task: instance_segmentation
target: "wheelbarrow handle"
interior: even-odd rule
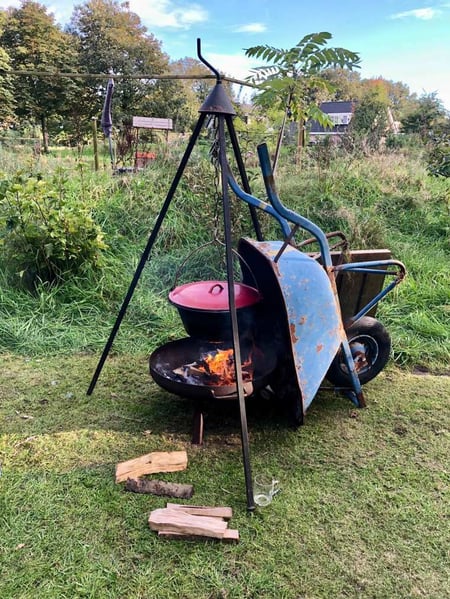
[[[266,143],[258,145],[257,149],[261,168],[268,198],[275,211],[282,217],[288,221],[307,231],[316,238],[320,248],[323,266],[327,269],[331,268],[332,262],[327,238],[322,229],[306,218],[301,216],[284,206],[281,201],[276,190],[275,181]]]
[[[284,237],[287,238],[291,233],[289,225],[285,219],[269,204],[257,198],[241,189],[229,168],[227,170],[227,177],[228,183],[237,197],[250,205],[262,210],[270,215],[277,220],[282,230]]]
[[[403,280],[406,275],[406,268],[404,264],[398,260],[388,259],[389,260],[367,261],[363,262],[347,263],[336,266],[332,269],[336,272],[354,271],[369,272],[373,274],[396,275],[399,281]],[[396,271],[380,270],[380,267],[387,268],[390,266],[395,266],[398,270]]]

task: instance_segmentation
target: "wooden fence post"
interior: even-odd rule
[[[92,122],[93,145],[94,155],[94,164],[95,172],[99,170],[98,144],[97,137],[97,121],[96,117],[93,117]]]

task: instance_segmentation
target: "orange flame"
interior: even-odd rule
[[[199,365],[199,369],[210,375],[222,385],[233,384],[236,382],[234,359],[234,353],[232,348],[227,350],[218,350],[214,353],[212,352],[205,355],[202,359],[202,361],[206,366]],[[242,374],[247,381],[251,377],[252,373],[248,370]],[[251,359],[250,358],[241,365],[243,369],[251,365]]]

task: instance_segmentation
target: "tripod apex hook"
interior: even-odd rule
[[[216,84],[221,84],[222,81],[221,74],[202,56],[201,49],[201,39],[197,37],[197,55],[200,61],[208,67],[214,74],[216,78]]]
[[[213,67],[210,63],[208,63],[201,53],[201,42],[200,38],[197,38],[197,53],[199,60],[213,72],[216,78],[216,83],[214,87],[211,91],[199,110],[200,113],[237,115],[235,111],[224,87],[222,84],[222,77],[218,70]]]

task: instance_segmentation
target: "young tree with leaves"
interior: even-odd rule
[[[370,153],[371,151],[379,149],[383,138],[387,133],[389,121],[389,100],[375,88],[370,88],[356,104],[348,132],[350,141],[354,144],[354,147],[358,147],[364,152]]]
[[[330,91],[334,88],[327,79],[322,76],[323,71],[331,67],[337,67],[351,69],[359,67],[360,58],[357,53],[338,47],[326,47],[332,35],[327,32],[307,34],[294,47],[287,49],[282,49],[267,45],[259,45],[246,49],[246,56],[272,63],[268,66],[263,66],[252,69],[253,74],[250,78],[258,87],[260,92],[255,99],[255,103],[265,106],[277,105],[283,108],[290,117],[298,124],[299,135],[297,158],[303,143],[303,135],[305,123],[310,119],[314,119],[324,126],[332,126],[331,120],[320,109],[316,99],[317,91],[325,89]]]
[[[401,121],[403,133],[418,133],[425,143],[434,135],[440,134],[442,129],[448,128],[449,116],[442,103],[436,93],[424,94],[412,105],[409,113]]]

